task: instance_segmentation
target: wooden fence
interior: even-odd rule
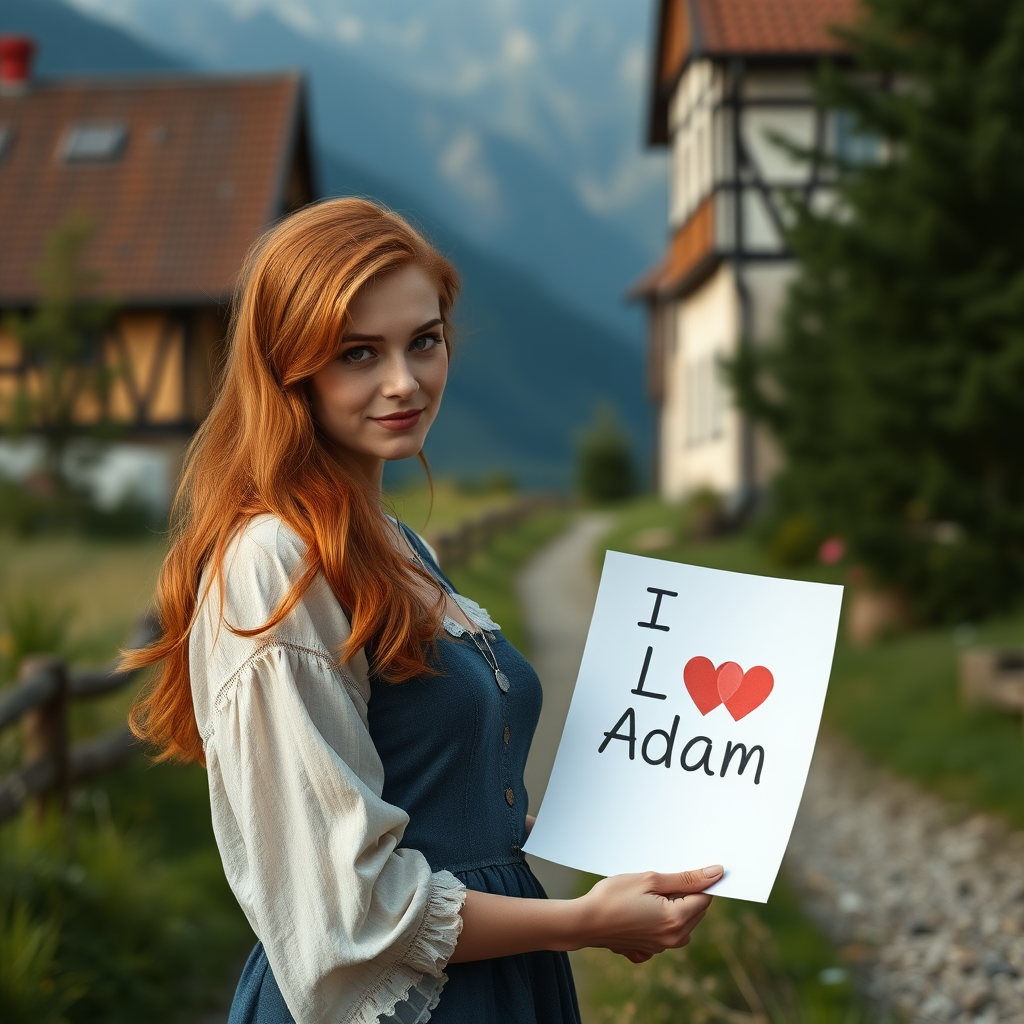
[[[126,725],[104,736],[74,744],[69,743],[68,715],[70,701],[106,695],[129,685],[138,675],[133,672],[119,672],[112,668],[90,671],[71,671],[63,660],[49,656],[32,656],[20,665],[18,683],[0,695],[0,731],[21,721],[22,735],[22,766],[0,779],[0,822],[14,816],[31,798],[41,806],[50,798],[64,808],[71,787],[85,782],[123,764],[136,748],[136,742]],[[148,614],[140,622],[127,643],[129,647],[142,647],[155,640],[157,626],[154,618]]]
[[[546,508],[564,507],[569,499],[556,495],[539,493],[524,496],[508,505],[490,510],[475,519],[465,521],[453,530],[428,530],[425,535],[427,540],[436,551],[438,563],[445,569],[457,567],[468,561],[474,554],[487,548],[501,533],[516,528],[531,516]]]

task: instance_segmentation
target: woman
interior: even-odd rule
[[[699,892],[721,876],[718,868],[678,875],[621,876],[602,881],[580,900],[548,901],[520,853],[528,829],[522,772],[541,703],[539,680],[483,609],[451,588],[423,541],[380,509],[383,463],[419,455],[446,384],[457,276],[450,264],[400,218],[364,200],[340,199],[307,208],[274,228],[249,255],[237,293],[224,379],[214,407],[192,443],[175,507],[173,541],[158,587],[162,640],[126,659],[131,666],[162,662],[158,681],[133,710],[133,727],[170,759],[201,761],[208,769],[214,829],[229,882],[259,939],[234,997],[231,1022],[324,1024],[427,1021],[469,1023],[579,1020],[566,949],[605,945],[639,961],[684,942],[711,900]]]

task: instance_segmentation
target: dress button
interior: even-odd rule
[[[514,799],[515,799],[513,790],[510,788],[505,789],[505,798],[508,805],[511,806],[514,804]]]
[[[512,855],[518,856],[521,852],[520,846],[513,844],[511,848]]]
[[[504,744],[508,747],[510,740],[510,728],[506,725],[504,729],[503,736]]]

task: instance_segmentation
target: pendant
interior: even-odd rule
[[[503,693],[507,693],[510,688],[510,683],[507,677],[502,670],[499,668],[495,670],[495,676],[498,687]]]

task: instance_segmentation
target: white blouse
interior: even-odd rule
[[[269,633],[250,638],[238,636],[227,627],[255,628],[265,623],[302,569],[303,542],[277,518],[267,515],[252,520],[232,541],[225,556],[223,595],[216,583],[204,592],[212,573],[204,575],[199,610],[189,640],[192,694],[207,764],[214,831],[229,884],[264,948],[282,995],[297,1024],[370,1024],[400,1008],[404,1020],[427,1021],[447,978],[442,970],[453,952],[462,924],[463,885],[448,871],[433,872],[421,852],[397,848],[409,819],[405,811],[382,800],[383,766],[367,730],[368,666],[362,651],[339,667],[336,653],[350,632],[349,622],[321,574],[291,614]]]

